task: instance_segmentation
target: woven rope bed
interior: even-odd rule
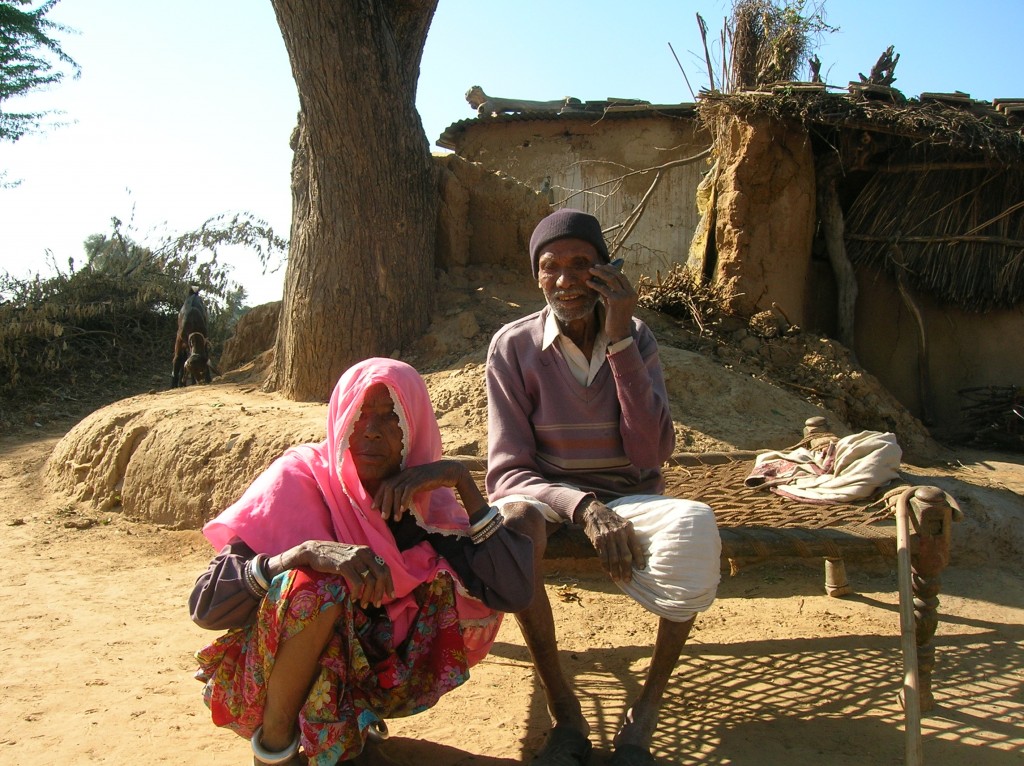
[[[893,490],[899,491],[907,483],[897,482],[863,501],[838,504],[818,504],[795,501],[764,489],[747,487],[744,483],[753,466],[756,452],[681,454],[673,457],[665,468],[666,494],[705,502],[714,510],[723,543],[723,558],[765,558],[783,556],[838,558],[854,559],[873,556],[894,557],[896,553],[894,518],[886,499]]]
[[[844,558],[851,561],[871,557],[893,558],[896,554],[895,522],[886,498],[908,485],[897,481],[864,501],[828,505],[799,502],[768,491],[744,486],[744,480],[751,471],[757,451],[711,453],[680,453],[673,456],[664,467],[667,495],[705,502],[713,509],[719,526],[725,559],[788,557]],[[593,549],[580,528],[570,526],[553,536],[549,542],[548,558],[581,558],[595,555]],[[486,467],[483,460],[464,458],[479,485],[483,487]]]

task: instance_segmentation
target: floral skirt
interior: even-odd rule
[[[277,576],[260,606],[254,624],[230,631],[196,654],[199,665],[196,678],[205,683],[204,699],[215,723],[250,738],[262,721],[267,685],[280,644],[310,625],[321,611],[337,605],[342,607],[333,635],[321,656],[319,671],[299,716],[301,743],[312,766],[325,766],[356,757],[362,750],[368,728],[381,719],[406,716],[428,709],[445,693],[464,683],[470,675],[455,599],[455,587],[451,576],[445,573],[419,587],[415,595],[419,609],[406,639],[395,647],[392,623],[384,609],[370,607],[364,610],[350,599],[345,578],[298,568]]]

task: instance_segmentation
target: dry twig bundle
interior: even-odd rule
[[[721,284],[714,282],[705,283],[696,271],[676,264],[664,278],[658,273],[655,281],[644,275],[638,281],[639,305],[669,315],[694,326],[703,334],[723,317],[729,315],[729,297]]]

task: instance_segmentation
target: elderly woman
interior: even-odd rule
[[[326,441],[289,449],[262,474],[235,503],[204,527],[204,534],[219,551],[196,584],[189,602],[193,619],[204,628],[229,631],[197,654],[205,698],[215,722],[251,739],[255,764],[331,764],[357,757],[367,739],[386,731],[384,719],[422,712],[469,677],[469,668],[488,654],[504,612],[522,610],[533,594],[532,540],[506,528],[496,510],[489,508],[467,469],[456,460],[442,460],[440,434],[424,381],[408,364],[388,359],[370,359],[351,367],[340,379],[329,402]],[[545,534],[539,513],[529,534]]]

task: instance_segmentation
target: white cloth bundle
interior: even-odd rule
[[[767,486],[778,494],[798,500],[821,503],[840,503],[868,497],[880,487],[898,477],[902,453],[894,434],[871,431],[863,431],[842,438],[823,449],[814,451],[803,448],[786,452],[768,452],[759,454],[755,459],[755,467],[744,483],[752,487]]]

